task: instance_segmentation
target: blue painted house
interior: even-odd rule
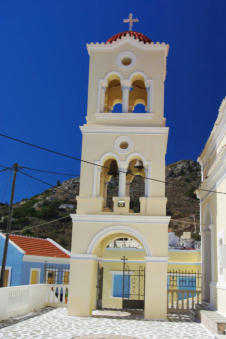
[[[51,239],[44,239],[24,236],[11,234],[9,242],[4,280],[4,286],[12,286],[32,284],[42,283],[61,284],[69,284],[70,258],[70,252]],[[0,233],[0,266],[2,260],[5,238],[4,234]]]

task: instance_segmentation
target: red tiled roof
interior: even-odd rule
[[[66,258],[70,258],[70,256],[62,250],[52,243],[48,239],[44,239],[31,237],[24,236],[11,234],[10,236],[10,240],[12,241],[24,251],[26,255],[46,256],[49,257]]]
[[[114,35],[110,38],[108,39],[106,43],[111,43],[120,39],[128,34],[129,35],[135,39],[136,39],[145,43],[151,43],[152,41],[152,40],[143,34],[138,32],[132,31],[123,31],[125,32],[121,32]]]

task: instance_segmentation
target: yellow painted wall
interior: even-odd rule
[[[124,256],[128,258],[127,265],[132,270],[137,270],[145,267],[144,261],[145,253],[142,249],[123,249],[109,248],[104,250],[103,257],[104,261],[102,265],[104,269],[104,280],[103,289],[102,304],[104,308],[122,308],[122,299],[120,298],[113,297],[113,288],[112,284],[113,280],[113,272],[123,272],[123,266],[122,261],[118,262],[114,262],[114,259],[118,261]],[[169,255],[168,272],[173,270],[178,271],[197,272],[201,272],[200,250],[169,250]],[[147,285],[145,290],[149,289]],[[111,260],[113,261],[106,261]]]

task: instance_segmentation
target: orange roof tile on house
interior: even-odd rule
[[[53,243],[51,239],[46,239],[30,237],[12,234],[10,236],[10,240],[16,244],[18,246],[24,251],[26,255],[44,256],[48,257],[65,258],[70,258],[70,257],[69,253],[68,255],[66,250],[61,249],[61,246]]]

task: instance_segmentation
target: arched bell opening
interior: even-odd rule
[[[131,160],[128,167],[126,178],[126,192],[128,197],[129,195],[130,199],[130,210],[135,213],[139,213],[140,211],[140,197],[144,197],[145,195],[145,179],[144,181],[145,173],[144,166],[142,160],[138,158]]]
[[[141,75],[137,75],[131,82],[131,86],[129,94],[129,112],[140,113],[145,113],[147,110],[147,90],[145,86],[145,82],[143,77]]]
[[[118,196],[119,175],[118,167],[117,162],[115,159],[109,159],[104,162],[101,173],[100,180],[100,194],[104,199],[104,206],[103,204],[104,211],[112,211],[113,209],[113,202],[112,197],[114,196]]]
[[[122,112],[122,90],[120,78],[116,75],[109,76],[108,83],[105,93],[105,99],[104,108],[104,112]]]

